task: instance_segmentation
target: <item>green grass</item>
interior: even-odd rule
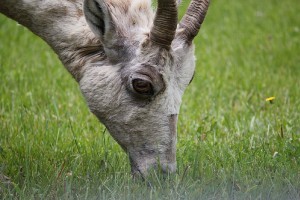
[[[225,1],[216,0],[212,3],[202,29],[196,40],[197,71],[194,80],[185,93],[178,126],[178,143],[177,148],[178,172],[172,176],[163,178],[154,172],[145,183],[131,178],[129,164],[126,156],[93,115],[88,111],[77,85],[48,46],[29,31],[0,15],[0,173],[10,177],[13,187],[0,183],[0,199],[166,199],[300,199],[300,193],[300,11],[300,3],[296,0],[278,1],[280,0]],[[272,105],[264,100],[269,96],[277,97]],[[188,2],[184,2],[182,12]]]

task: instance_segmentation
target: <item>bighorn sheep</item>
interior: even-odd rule
[[[0,12],[28,28],[48,43],[57,54],[64,65],[78,83],[90,109],[107,128],[112,136],[128,155],[134,175],[147,175],[148,169],[158,166],[165,172],[172,172],[176,170],[176,124],[183,93],[193,77],[195,65],[193,39],[197,34],[204,19],[209,5],[209,0],[192,0],[188,9],[181,21],[177,25],[177,5],[176,0],[158,0],[157,12],[152,9],[150,0],[0,0]]]

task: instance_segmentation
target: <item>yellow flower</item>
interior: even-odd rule
[[[271,103],[273,103],[273,100],[275,100],[275,97],[268,97],[270,98],[266,98],[266,102],[267,101]]]

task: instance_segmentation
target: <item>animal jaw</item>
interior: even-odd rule
[[[151,7],[151,2],[147,0],[81,0],[51,0],[39,1],[33,0],[3,0],[0,4],[0,11],[27,27],[42,38],[52,47],[68,70],[79,84],[83,95],[91,111],[107,128],[113,137],[128,154],[133,174],[147,175],[149,169],[157,166],[167,173],[176,171],[176,126],[183,93],[193,77],[195,67],[194,48],[192,41],[197,34],[208,8],[209,0],[193,0],[186,14],[177,26],[177,3],[173,0],[158,0],[158,8],[156,13]]]

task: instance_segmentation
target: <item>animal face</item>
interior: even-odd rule
[[[114,138],[129,155],[133,174],[146,175],[149,168],[160,166],[164,172],[174,172],[176,168],[176,133],[177,117],[179,113],[183,93],[190,82],[194,73],[195,65],[193,44],[182,35],[182,29],[176,29],[173,22],[177,25],[177,10],[175,1],[171,10],[162,13],[173,13],[175,19],[166,22],[167,18],[159,17],[159,7],[155,18],[149,2],[140,1],[120,2],[105,2],[98,0],[86,0],[84,6],[85,15],[88,23],[93,31],[102,42],[105,55],[103,61],[88,64],[80,81],[80,86],[90,109],[107,128]],[[165,23],[167,27],[155,27],[158,22]],[[166,30],[161,33],[161,29],[172,29],[166,37]]]
[[[158,49],[153,49],[141,45],[141,49],[137,49],[136,54],[132,59],[126,63],[122,63],[115,65],[99,65],[95,63],[87,70],[80,82],[80,86],[88,104],[90,109],[108,129],[111,134],[115,139],[129,155],[133,173],[139,173],[146,174],[148,169],[154,166],[161,165],[161,169],[167,172],[175,171],[176,167],[176,127],[182,96],[185,90],[192,78],[194,71],[193,46],[178,46],[175,42],[171,52]]]

